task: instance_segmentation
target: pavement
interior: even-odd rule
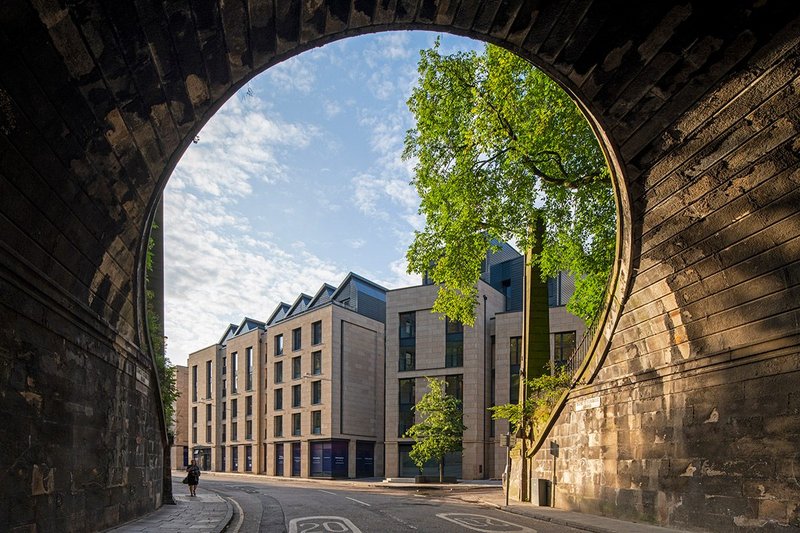
[[[514,514],[594,533],[676,533],[677,530],[605,517],[511,501],[507,507],[500,482],[494,480],[466,481],[455,484],[414,484],[412,480],[400,479],[384,480],[376,478],[353,480],[332,480],[292,478],[291,483],[303,482],[345,487],[392,489],[421,492],[441,492],[442,496],[470,503],[490,506]],[[183,478],[184,472],[173,472],[173,492],[176,505],[164,505],[154,512],[107,531],[117,533],[136,533],[158,531],[176,533],[185,532],[222,533],[232,520],[234,504],[231,500],[199,485],[196,497],[189,497],[187,488],[178,481]],[[248,474],[219,474],[211,472],[203,472],[203,479],[234,480],[238,479],[257,480],[275,480],[290,481],[285,478]]]

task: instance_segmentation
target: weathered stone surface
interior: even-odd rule
[[[348,35],[387,29],[444,29],[507,46],[555,76],[583,105],[604,142],[617,176],[621,225],[619,266],[613,303],[599,343],[607,357],[592,363],[594,378],[568,403],[551,435],[560,445],[556,505],[667,525],[728,531],[753,527],[767,530],[799,525],[797,471],[800,364],[800,165],[800,5],[790,0],[719,5],[710,3],[501,0],[246,0],[73,2],[6,0],[0,10],[0,365],[0,412],[9,430],[0,433],[0,522],[14,528],[60,531],[101,528],[146,512],[159,504],[163,439],[152,366],[143,339],[141,288],[144,238],[160,192],[178,157],[210,115],[236,88],[270,65],[306,49]],[[553,471],[544,451],[535,458],[542,473]],[[578,408],[587,397],[600,399],[600,408]]]

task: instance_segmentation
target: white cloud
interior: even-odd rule
[[[302,94],[309,94],[312,90],[316,81],[316,77],[312,62],[314,58],[315,54],[301,54],[276,65],[267,70],[266,74],[273,83],[275,87],[282,91],[296,91]]]
[[[329,100],[325,100],[323,104],[323,111],[327,118],[333,118],[339,115],[343,110],[342,106],[337,102]]]
[[[359,249],[363,247],[366,243],[366,240],[362,239],[350,239],[345,241],[346,244],[350,247],[354,249]]]

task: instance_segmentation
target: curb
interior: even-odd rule
[[[215,493],[225,504],[227,509],[225,517],[219,522],[215,529],[209,533],[221,533],[227,529],[231,522],[233,517],[233,506],[230,501],[230,499],[222,495],[214,489],[209,488],[205,488],[205,490]]]

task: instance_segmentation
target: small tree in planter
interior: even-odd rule
[[[438,459],[439,469],[439,481],[444,482],[444,460],[445,454],[463,450],[462,437],[465,429],[462,418],[461,401],[446,393],[446,381],[434,378],[426,378],[428,382],[428,391],[413,408],[422,418],[421,422],[415,424],[405,432],[405,436],[413,438],[415,442],[409,456],[420,469],[430,459]]]

